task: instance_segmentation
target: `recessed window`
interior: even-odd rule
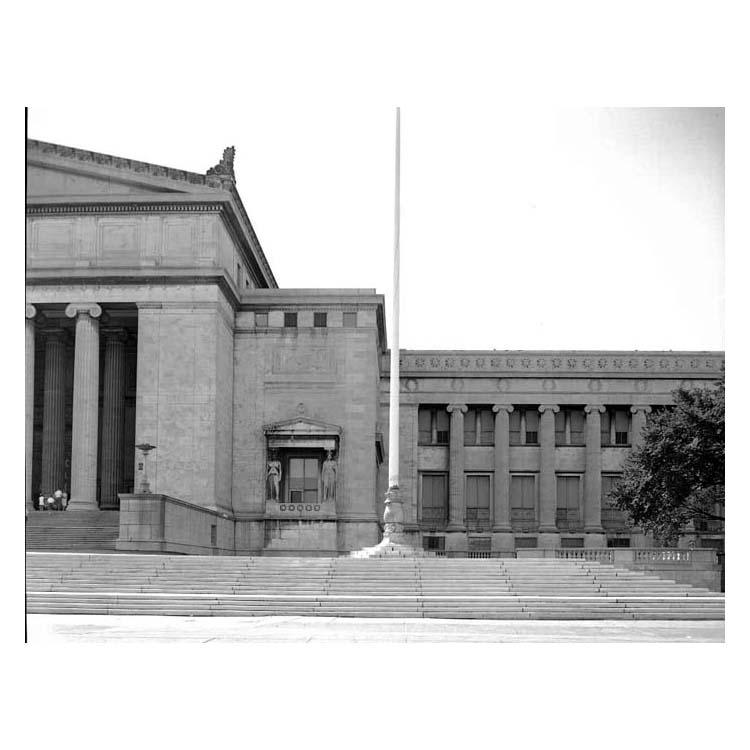
[[[255,317],[255,321],[256,327],[264,328],[268,326],[268,312],[256,312]]]
[[[555,414],[555,442],[557,446],[572,445],[585,445],[585,435],[584,431],[585,421],[584,409],[565,407]]]
[[[423,536],[423,549],[433,551],[445,551],[445,536]]]
[[[297,328],[297,312],[284,312],[284,327],[289,328]]]
[[[607,547],[612,548],[630,548],[630,538],[608,538],[607,541]]]
[[[572,476],[557,476],[557,506],[556,519],[558,528],[562,529],[575,528],[580,524],[580,489],[581,485],[580,476],[574,475]]]
[[[534,521],[536,516],[536,484],[534,475],[512,475],[510,484],[511,506],[511,519],[517,521]]]
[[[327,312],[314,312],[314,327],[319,328],[323,328],[327,327]]]
[[[287,467],[287,475],[288,503],[318,503],[319,467],[319,462],[317,458],[303,457],[289,457]]]
[[[439,527],[444,525],[447,519],[448,494],[447,489],[447,473],[422,473],[421,478],[421,522],[429,526]]]
[[[481,445],[486,445],[490,446],[494,444],[494,414],[490,408],[470,408],[464,416],[464,443],[466,446]]]
[[[469,526],[474,528],[483,526],[489,524],[490,518],[490,478],[488,474],[466,474],[466,521]]]
[[[535,408],[519,408],[510,413],[509,425],[511,445],[534,445],[538,444],[539,411]]]
[[[343,327],[350,328],[357,327],[357,312],[343,312]]]
[[[601,416],[601,446],[626,446],[630,444],[630,413],[628,409],[620,408],[608,408]]]
[[[450,419],[448,413],[444,407],[420,407],[418,414],[419,433],[418,440],[420,445],[447,445],[449,442],[449,437]]]

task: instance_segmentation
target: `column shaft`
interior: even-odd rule
[[[40,492],[48,496],[58,489],[62,489],[65,467],[65,346],[62,329],[46,330],[43,417],[42,452],[42,464]]]
[[[492,407],[495,414],[494,459],[494,486],[493,509],[494,513],[493,532],[511,532],[510,513],[509,434],[509,414],[513,409],[512,405],[499,404]]]
[[[97,496],[98,401],[99,383],[99,322],[97,318],[102,314],[99,305],[69,305],[65,314],[76,318],[72,441],[70,510],[97,510]]]
[[[105,338],[103,385],[101,466],[100,508],[117,508],[119,503],[118,498],[122,476],[122,449],[124,414],[125,374],[125,355],[124,351],[126,336],[124,329],[109,330],[104,332]]]
[[[601,413],[605,411],[605,406],[595,405],[589,405],[584,408],[587,415],[586,420],[585,490],[584,507],[584,532],[600,534],[604,531],[601,522]]]
[[[642,432],[646,425],[647,414],[651,412],[651,407],[646,405],[633,405],[630,410],[632,415],[631,426],[631,445],[634,449],[642,446]]]
[[[559,406],[553,405],[542,405],[538,408],[541,413],[540,424],[540,518],[539,529],[540,533],[556,533],[556,507],[557,503],[556,492],[555,459],[555,421],[554,414],[559,411]]]
[[[32,305],[26,305],[25,334],[25,505],[27,510],[31,510],[33,506],[32,491],[33,433],[34,399],[35,347],[35,324],[36,308]]]
[[[464,446],[464,415],[467,410],[465,405],[452,404],[447,407],[448,411],[451,415],[449,447],[449,519],[448,530],[457,531],[465,530],[464,464],[463,458]]]

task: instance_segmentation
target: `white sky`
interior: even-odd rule
[[[402,102],[402,295],[401,348],[553,349],[557,348],[664,349],[724,349],[723,300],[724,118],[722,109],[566,109],[469,103],[460,107]],[[222,106],[220,118],[211,107],[31,107],[28,136],[202,173],[217,162],[225,145],[235,145],[238,190],[281,287],[373,287],[385,294],[389,331],[393,224],[394,107],[383,105],[312,105],[291,100],[269,108]]]

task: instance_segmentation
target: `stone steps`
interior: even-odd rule
[[[34,511],[29,514],[25,532],[27,551],[37,550],[115,551],[115,542],[119,535],[119,511],[97,511]]]
[[[211,616],[288,614],[351,617],[430,617],[498,619],[724,619],[724,596],[639,573],[582,561],[455,560],[438,558],[363,560],[344,558],[288,558],[32,553],[27,554],[27,607],[33,613],[173,614]]]

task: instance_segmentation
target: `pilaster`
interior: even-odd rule
[[[555,423],[554,416],[559,410],[559,406],[546,404],[538,407],[541,414],[540,423],[540,507],[539,546],[545,548],[558,547],[560,543],[560,537],[556,525],[556,506],[555,447]]]
[[[607,542],[601,522],[601,415],[605,410],[605,406],[596,404],[584,406],[584,410],[586,414],[585,439],[586,446],[585,463],[584,506],[584,530],[586,534],[584,541],[585,546],[597,547],[602,546]]]
[[[447,410],[451,416],[449,446],[449,521],[446,531],[465,531],[464,465],[463,456],[464,448],[463,444],[464,438],[464,415],[467,411],[467,406],[463,404],[449,404]]]
[[[97,303],[73,303],[66,308],[66,315],[76,320],[73,398],[72,450],[71,461],[71,492],[68,510],[97,510],[97,496],[98,401],[99,379],[99,318],[103,311]]]

